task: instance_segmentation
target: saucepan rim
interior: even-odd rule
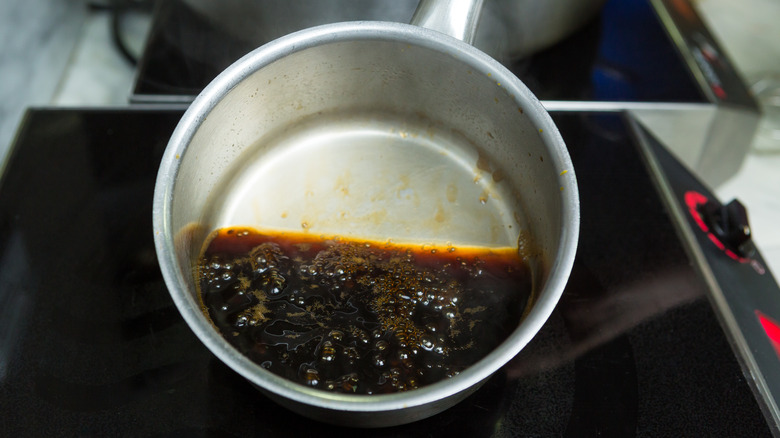
[[[535,336],[557,305],[573,265],[579,233],[579,201],[575,174],[569,155],[556,126],[539,101],[521,81],[497,61],[470,45],[439,32],[407,24],[383,22],[345,22],[314,27],[282,37],[251,52],[225,70],[202,91],[188,109],[173,133],[163,156],[157,178],[153,202],[153,218],[155,246],[164,279],[176,306],[189,326],[208,349],[229,366],[251,382],[266,390],[296,402],[333,410],[361,412],[390,411],[433,403],[461,392],[485,380],[515,356]],[[176,230],[172,229],[172,209],[173,195],[181,160],[185,157],[188,145],[205,119],[227,93],[255,71],[291,54],[317,46],[356,40],[373,40],[396,41],[427,48],[450,55],[456,60],[469,63],[476,73],[489,74],[498,86],[505,87],[525,109],[524,114],[537,126],[559,176],[562,230],[555,259],[550,261],[549,277],[531,310],[517,328],[504,342],[482,359],[454,377],[406,392],[390,394],[364,395],[333,393],[305,386],[272,373],[246,357],[229,344],[207,319],[193,294],[187,291],[185,276],[192,275],[191,267],[179,267],[174,244]]]

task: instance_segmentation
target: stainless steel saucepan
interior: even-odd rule
[[[198,337],[219,358],[277,402],[307,416],[332,423],[355,426],[386,426],[411,422],[435,414],[462,400],[521,350],[539,330],[557,304],[573,264],[579,229],[579,203],[575,176],[567,150],[551,118],[530,91],[500,63],[471,46],[482,0],[421,1],[411,24],[380,22],[351,22],[315,27],[283,37],[248,54],[218,76],[194,101],[172,135],[160,167],[154,198],[154,238],[163,275],[177,308]],[[260,229],[288,230],[371,239],[491,247],[517,246],[521,235],[539,251],[533,263],[535,303],[515,331],[486,357],[453,378],[406,392],[386,395],[335,394],[298,384],[271,373],[238,352],[220,335],[202,311],[193,267],[210,232],[221,227],[245,225]]]

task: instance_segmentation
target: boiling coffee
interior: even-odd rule
[[[408,245],[318,237],[305,233],[269,233],[243,228],[229,228],[215,231],[200,259],[198,271],[204,310],[229,343],[261,366],[279,375],[302,384],[331,391],[367,394],[387,393],[413,389],[457,374],[489,353],[515,329],[531,299],[531,274],[518,249],[457,248],[452,246]]]

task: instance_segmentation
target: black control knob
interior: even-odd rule
[[[711,200],[700,206],[700,213],[704,221],[714,234],[726,248],[732,251],[737,255],[741,257],[750,257],[755,253],[756,249],[751,237],[751,232],[746,209],[738,200],[734,199],[725,206],[716,200]]]

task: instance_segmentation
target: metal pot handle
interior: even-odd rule
[[[473,44],[484,0],[421,0],[418,5],[412,18],[410,24],[442,32],[469,44]]]

